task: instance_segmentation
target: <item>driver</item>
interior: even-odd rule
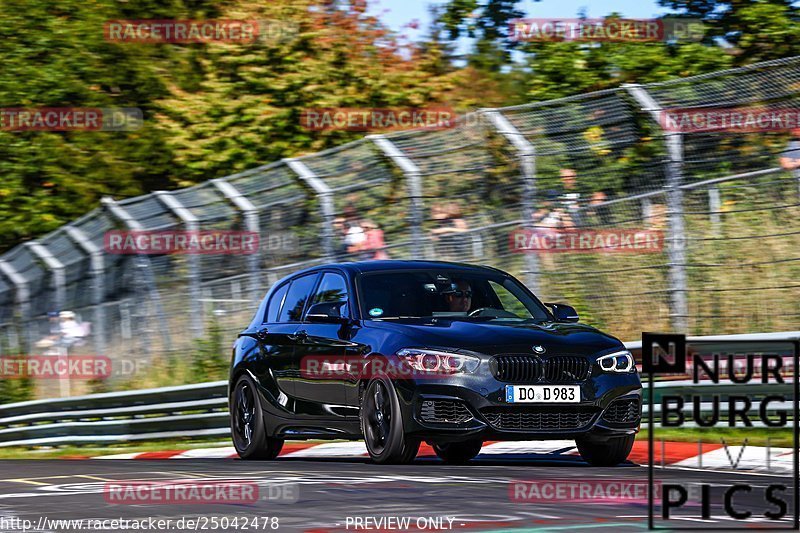
[[[455,280],[450,286],[442,292],[444,296],[446,304],[451,312],[469,312],[472,305],[472,296],[473,292],[469,283],[463,280]]]

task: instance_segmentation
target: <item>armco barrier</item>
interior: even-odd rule
[[[228,416],[227,381],[214,382],[164,388],[99,394],[52,400],[41,400],[0,405],[0,447],[81,444],[167,439],[183,437],[229,436]]]
[[[31,447],[170,439],[186,437],[228,437],[230,433],[228,413],[227,381],[213,382],[153,389],[98,394],[51,400],[40,400],[0,405],[0,447],[20,446]],[[695,385],[689,381],[667,381],[656,383],[656,401],[662,393],[699,389],[710,396],[715,393],[729,393],[734,385],[737,393],[745,394],[752,397],[783,392],[791,396],[791,385],[778,386],[758,383],[727,385],[704,382]],[[778,333],[698,337],[689,337],[687,341],[712,340],[800,340],[800,332],[782,332]],[[624,343],[629,350],[641,349],[641,341]],[[703,412],[710,408],[711,403],[702,403]],[[660,406],[656,405],[653,412],[659,417]]]

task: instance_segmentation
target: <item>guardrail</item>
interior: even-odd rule
[[[227,393],[227,380],[205,383],[152,389],[88,395],[59,399],[37,400],[0,405],[0,447],[23,446],[28,447],[170,439],[186,437],[226,437],[230,436]],[[655,382],[657,402],[661,394],[678,391],[686,393],[688,389],[699,389],[710,394],[735,392],[752,397],[783,392],[792,395],[792,388],[790,384],[778,388],[773,384],[764,385],[760,383],[722,385],[711,382],[694,383],[682,380]],[[800,338],[800,331],[783,333],[703,337],[688,337],[687,341],[698,340],[794,340]],[[641,341],[624,343],[630,349],[641,349]],[[703,402],[701,409],[705,413],[711,408],[711,403]],[[659,417],[660,406],[654,404],[654,412]],[[689,412],[692,406],[685,406],[684,412]],[[779,409],[782,404],[773,404]]]
[[[226,436],[230,434],[228,416],[227,381],[206,383],[154,389],[98,394],[51,400],[39,400],[0,405],[0,447],[21,446],[46,446],[169,439],[184,437]]]

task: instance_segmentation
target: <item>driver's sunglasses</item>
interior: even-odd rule
[[[453,295],[458,298],[471,298],[473,294],[474,293],[470,290],[466,290],[464,291],[460,290],[456,290],[448,293]]]

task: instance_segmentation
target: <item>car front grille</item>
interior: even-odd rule
[[[579,356],[554,356],[543,360],[533,355],[521,354],[503,354],[495,357],[492,366],[493,375],[500,381],[514,383],[572,383],[586,380],[589,376],[591,366],[588,360]]]
[[[498,380],[508,382],[538,382],[542,374],[542,361],[538,358],[534,356],[522,354],[517,355],[513,354],[496,356],[494,360],[497,366],[492,365],[494,375]]]
[[[482,414],[493,428],[501,430],[516,431],[561,431],[579,430],[589,426],[597,414],[597,410],[592,407],[568,408],[561,407],[557,408],[551,407],[528,407],[524,408],[516,407],[514,408],[488,408],[481,410]]]
[[[545,381],[552,383],[562,383],[578,381],[582,381],[588,378],[590,370],[590,366],[589,362],[586,358],[578,356],[560,356],[547,359],[545,367]]]
[[[424,400],[421,407],[420,416],[421,420],[425,422],[438,423],[461,423],[471,420],[473,416],[463,403],[455,401],[445,400]]]
[[[637,422],[640,418],[640,401],[637,399],[619,399],[612,402],[603,415],[603,420],[613,423],[630,423]]]

